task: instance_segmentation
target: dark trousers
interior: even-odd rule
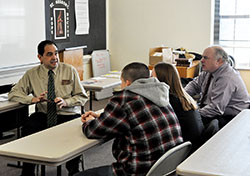
[[[219,128],[221,129],[223,127],[230,121],[235,117],[231,115],[223,115],[221,116],[216,116],[212,118],[202,117],[202,119],[204,126],[205,126],[210,123],[213,119],[217,119],[219,123]]]
[[[230,116],[226,115],[228,116],[218,116],[211,118],[206,117],[202,117],[202,120],[205,128],[203,132],[202,139],[203,137],[203,143],[207,141],[209,139],[223,127],[230,121],[234,118],[234,116]]]
[[[43,113],[39,112],[36,112],[32,114],[31,115],[28,119],[24,124],[22,128],[22,137],[41,131],[47,128],[47,115]],[[69,176],[70,176],[78,172],[79,172],[79,164],[80,156],[71,160],[66,163],[66,167],[69,173]],[[27,163],[23,162],[22,176],[31,176],[35,175],[35,164]],[[80,116],[79,114],[77,115],[58,115],[57,118],[57,124],[60,124],[71,120],[76,118]],[[67,131],[68,130],[64,131],[67,132]]]

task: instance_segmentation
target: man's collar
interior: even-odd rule
[[[217,70],[211,73],[213,76],[214,77],[215,77],[220,74],[221,70],[222,70],[228,66],[228,63],[224,62]]]
[[[41,66],[45,72],[48,72],[49,71],[48,67],[47,69],[43,63]],[[59,63],[58,66],[52,70],[55,75],[56,75],[57,70],[59,66]]]

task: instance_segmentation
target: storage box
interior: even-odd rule
[[[179,66],[188,67],[192,66],[192,62],[193,60],[191,57],[190,59],[184,58],[179,58],[175,59],[176,62],[176,66]]]
[[[173,55],[172,50],[173,52],[173,49],[169,47],[157,47],[155,48],[150,48],[149,51],[149,65],[152,66],[153,66],[159,62],[165,61],[163,62],[173,63],[175,59],[176,58],[179,56]]]

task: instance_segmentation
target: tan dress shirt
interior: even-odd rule
[[[88,99],[88,97],[83,87],[80,82],[78,74],[76,70],[73,66],[63,63],[59,63],[57,68],[53,69],[54,75],[55,89],[56,97],[60,97],[64,99],[68,106],[61,108],[57,107],[57,114],[64,115],[70,115],[80,113],[80,106],[84,105]],[[17,84],[13,87],[8,96],[9,100],[19,102],[25,104],[31,104],[32,98],[35,97],[39,97],[41,93],[47,91],[48,81],[48,69],[42,64],[31,69],[27,71]],[[36,108],[38,112],[42,112],[47,113],[47,102],[40,102],[36,104]],[[44,97],[47,98],[47,95]]]

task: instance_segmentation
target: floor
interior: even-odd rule
[[[86,169],[104,165],[110,165],[114,160],[114,159],[111,152],[112,141],[110,141],[103,144],[95,147],[87,151],[83,154],[84,160],[84,168]],[[13,161],[6,160],[2,158],[0,158],[0,176],[17,176],[21,174],[21,170],[20,168],[7,166],[9,164],[17,165],[17,162]],[[98,101],[94,100],[93,103],[93,110],[95,111],[104,108],[108,101],[108,99],[103,99],[105,100],[100,100]],[[56,167],[46,167],[46,176],[55,176],[56,174]],[[12,138],[4,140],[0,140],[0,144],[2,144],[8,142],[12,140],[15,140],[15,137],[12,137]],[[62,176],[67,176],[67,172],[64,164],[62,167]],[[88,111],[89,107],[88,101],[85,106],[85,110]],[[81,164],[79,164],[80,166],[80,170],[81,168]],[[38,175],[40,175],[40,172],[38,172]]]

